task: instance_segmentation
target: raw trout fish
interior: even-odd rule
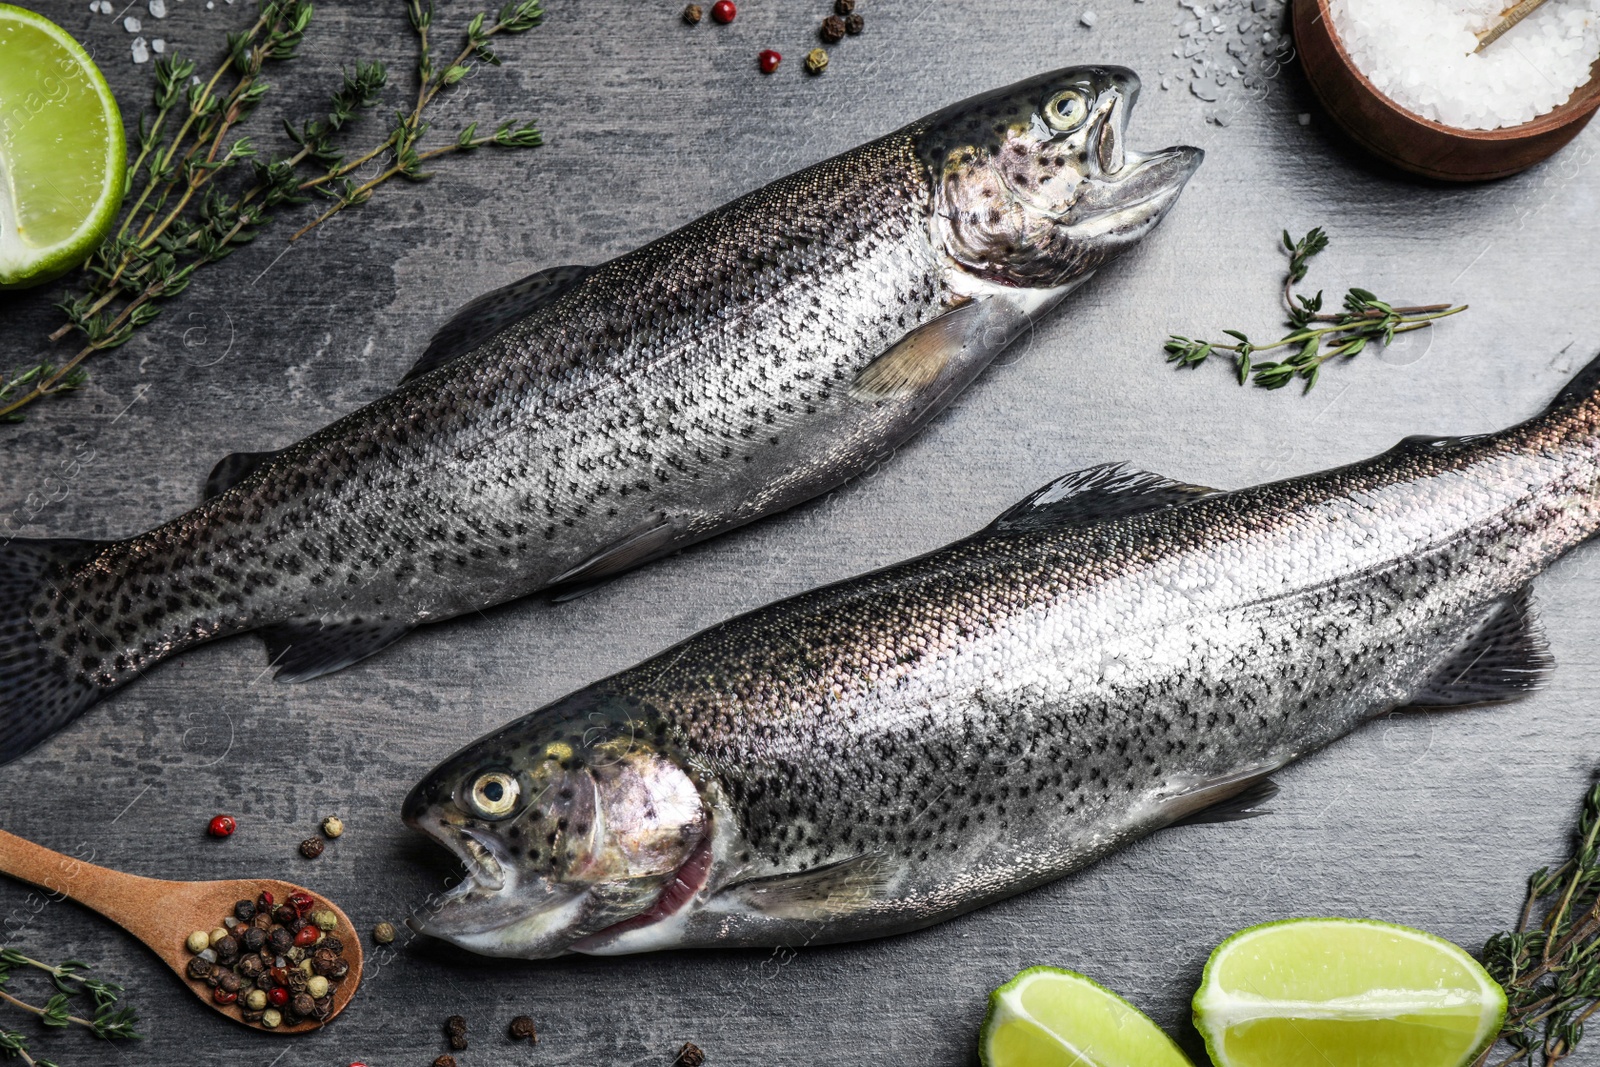
[[[14,540],[0,547],[0,763],[18,756],[153,664],[204,641],[252,630],[262,635],[281,679],[305,680],[366,658],[415,627],[547,589],[576,593],[623,570],[823,493],[884,457],[937,413],[1034,319],[1160,222],[1203,156],[1190,147],[1141,156],[1124,143],[1139,80],[1121,67],[1081,67],[1056,71],[963,102],[745,196],[636,251],[596,267],[552,268],[470,303],[441,332],[398,390],[282,451],[227,456],[211,474],[201,506],[147,534],[116,542]]]
[[[929,555],[761,608],[700,633],[657,657],[542,708],[469,745],[437,768],[406,799],[403,817],[466,861],[467,879],[413,924],[420,930],[483,954],[540,958],[569,953],[618,954],[673,947],[806,945],[872,937],[921,928],[1060,877],[1175,821],[1237,818],[1271,790],[1267,775],[1393,709],[1505,701],[1535,688],[1552,661],[1527,606],[1529,580],[1600,527],[1600,363],[1597,359],[1539,417],[1491,436],[1410,438],[1368,462],[1228,493],[1111,465],[1077,472],[1041,489],[974,535]]]

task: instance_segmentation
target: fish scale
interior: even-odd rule
[[[230,455],[211,472],[206,503],[150,532],[117,542],[15,541],[0,547],[0,584],[16,594],[0,605],[0,763],[21,754],[116,688],[192,645],[241,632],[259,632],[281,679],[305,680],[359,661],[419,626],[554,587],[570,596],[641,563],[826,492],[889,454],[938,412],[1039,315],[1160,221],[1201,159],[1197,149],[1173,149],[1146,158],[1120,149],[1138,79],[1117,67],[1060,70],[971,99],[750,193],[637,250],[595,267],[556,266],[469,303],[442,329],[398,390],[281,451]]]
[[[1268,774],[1396,708],[1458,706],[1511,699],[1532,690],[1552,664],[1527,602],[1529,581],[1600,526],[1600,359],[1542,415],[1494,436],[1408,439],[1380,457],[1344,468],[1228,493],[1115,467],[1093,468],[1052,483],[970,538],[925,556],[746,613],[510,724],[453,755],[412,791],[404,816],[470,860],[464,887],[417,927],[483,953],[540,957],[572,951],[605,954],[669,947],[816,944],[913,930],[1065,875],[1159,828],[1192,817],[1231,818],[1230,798],[1260,789]],[[677,823],[676,850],[647,872],[616,861],[614,841],[654,828],[649,814],[613,803],[609,773],[619,761],[663,790],[699,798],[701,819]],[[576,838],[556,826],[536,856],[515,847],[522,801],[488,814],[472,806],[471,785],[486,773],[505,775],[532,804],[589,790],[606,834]]]

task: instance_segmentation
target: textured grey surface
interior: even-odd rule
[[[1293,68],[1257,93],[1228,89],[1220,127],[1180,77],[1163,93],[1158,72],[1180,70],[1177,7],[1164,0],[1101,0],[1094,30],[1077,21],[1087,2],[868,0],[868,34],[842,43],[822,80],[798,73],[822,0],[746,0],[734,26],[681,27],[673,0],[554,0],[548,24],[504,48],[509,65],[477,75],[447,111],[455,123],[516,113],[538,117],[550,143],[529,153],[478,153],[421,188],[402,188],[287,251],[280,228],[211,270],[134,342],[97,362],[91,387],[0,433],[0,531],[105,537],[143,529],[189,506],[213,460],[229,450],[279,447],[387,390],[457,304],[538,267],[611,257],[739,193],[969,93],[1068,62],[1115,59],[1144,73],[1148,86],[1130,129],[1136,147],[1195,142],[1211,154],[1171,217],[1144,246],[1091,282],[888,464],[828,498],[654,565],[567,606],[530,601],[421,631],[373,661],[303,687],[272,683],[256,641],[237,639],[181,656],[1,773],[0,826],[135,873],[187,878],[280,874],[329,893],[364,925],[404,914],[454,874],[449,858],[398,823],[405,789],[464,740],[744,608],[947,543],[1066,469],[1120,459],[1183,479],[1230,487],[1353,461],[1410,434],[1493,430],[1535,412],[1600,344],[1600,279],[1592,255],[1600,236],[1600,131],[1588,131],[1552,163],[1498,185],[1458,189],[1414,184],[1368,166],[1330,135]],[[206,1011],[140,948],[69,904],[32,914],[26,889],[0,882],[0,920],[13,944],[92,961],[130,986],[150,1039],[113,1050],[73,1034],[40,1038],[39,1048],[64,1063],[427,1064],[442,1050],[440,1019],[462,1012],[478,1037],[463,1064],[666,1064],[685,1038],[703,1045],[713,1063],[968,1064],[986,991],[1024,965],[1049,961],[1083,970],[1130,997],[1199,1054],[1185,1008],[1209,949],[1237,927],[1281,916],[1349,913],[1416,924],[1472,947],[1513,916],[1526,872],[1558,857],[1600,735],[1593,718],[1600,558],[1581,548],[1536,585],[1559,665],[1548,690],[1512,708],[1387,718],[1282,774],[1274,815],[1237,826],[1166,831],[1075,877],[919,935],[840,948],[507,964],[415,943],[378,955],[350,1011],[324,1033],[288,1041],[254,1034]],[[1335,291],[1356,283],[1405,301],[1466,300],[1473,310],[1393,351],[1331,370],[1310,396],[1238,389],[1221,366],[1179,375],[1160,362],[1164,333],[1276,328],[1277,230],[1318,224],[1335,238],[1308,282]],[[340,63],[365,54],[407,64],[411,45],[398,4],[321,5],[298,66],[274,74],[291,115],[311,110]],[[119,22],[66,2],[38,5],[90,44],[132,115],[149,88]],[[47,291],[0,297],[0,348],[8,365],[33,355],[57,320]],[[244,6],[174,1],[159,31],[172,46],[208,54]],[[348,833],[313,864],[293,851],[328,811],[344,815]],[[538,1049],[507,1045],[502,1027],[521,1011],[540,1022]],[[222,844],[201,836],[213,812],[238,815],[241,832]],[[778,76],[756,74],[753,53],[771,45],[787,55]],[[444,4],[441,24],[462,25],[474,8]]]

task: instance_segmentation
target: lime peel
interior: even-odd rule
[[[1463,1067],[1474,1062],[1498,1037],[1506,1013],[1506,995],[1476,960],[1453,943],[1416,929],[1368,920],[1309,918],[1263,924],[1234,934],[1212,953],[1193,1003],[1195,1022],[1217,1067],[1260,1067],[1282,1057],[1285,1044],[1303,1042],[1315,1048],[1330,1067],[1403,1063],[1411,1067]],[[1327,996],[1312,997],[1305,986],[1321,983],[1330,990]],[[1378,982],[1352,991],[1364,976]],[[1275,997],[1268,988],[1275,983],[1286,992]],[[1407,977],[1418,983],[1412,987],[1394,984]],[[1403,1035],[1407,1051],[1400,1053],[1398,1035]],[[1386,1043],[1394,1058],[1383,1057]]]
[[[991,994],[989,1007],[980,1032],[980,1059],[985,1067],[1193,1067],[1175,1043],[1134,1005],[1080,973],[1056,967],[1039,966],[1026,969]]]
[[[84,261],[101,243],[115,221],[125,191],[126,147],[121,115],[112,92],[90,56],[67,32],[46,18],[13,5],[0,3],[0,108],[6,116],[0,127],[0,289],[22,288],[53,280]]]

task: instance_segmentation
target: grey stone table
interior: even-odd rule
[[[676,0],[551,0],[547,25],[505,45],[506,67],[477,73],[444,111],[448,127],[512,114],[538,118],[549,143],[526,153],[485,151],[445,168],[430,185],[398,188],[293,247],[282,225],[207,274],[124,349],[96,359],[91,386],[0,432],[0,529],[25,536],[114,536],[141,530],[191,505],[212,462],[226,451],[280,447],[388,390],[456,305],[538,267],[613,257],[745,191],[971,93],[1071,61],[1121,61],[1145,74],[1134,145],[1200,144],[1210,155],[1167,223],[1012,351],[890,463],[827,498],[659,563],[565,606],[529,601],[424,630],[355,669],[300,687],[274,683],[255,640],[224,641],[167,664],[0,774],[0,826],[132,872],[188,879],[280,874],[329,893],[364,925],[401,917],[457,873],[447,854],[403,828],[396,813],[410,784],[463,741],[741,610],[945,544],[1063,471],[1112,459],[1229,488],[1360,459],[1409,434],[1487,432],[1534,413],[1599,345],[1600,129],[1521,178],[1465,189],[1418,184],[1375,168],[1330,133],[1296,69],[1265,58],[1282,26],[1282,0],[1230,0],[1203,25],[1169,0],[866,0],[867,34],[842,42],[821,79],[799,72],[826,0],[747,0],[732,27],[681,25]],[[96,917],[62,903],[33,916],[24,888],[0,882],[4,939],[43,954],[80,956],[129,986],[149,1039],[112,1049],[75,1034],[41,1038],[39,1049],[66,1064],[426,1065],[443,1050],[441,1018],[465,1014],[476,1036],[463,1064],[667,1064],[682,1040],[700,1043],[712,1064],[970,1064],[987,991],[1023,966],[1047,961],[1083,970],[1128,996],[1201,1056],[1185,1007],[1209,950],[1237,927],[1306,913],[1371,916],[1417,925],[1472,947],[1513,917],[1526,872],[1558,857],[1600,745],[1600,553],[1580,549],[1537,584],[1559,667],[1548,689],[1511,708],[1390,717],[1283,773],[1273,815],[1240,825],[1166,831],[1077,876],[911,937],[797,952],[713,952],[530,963],[488,961],[406,938],[373,964],[353,1007],[327,1031],[290,1041],[253,1033],[205,1010],[144,952]],[[1469,301],[1471,311],[1390,351],[1332,369],[1312,394],[1239,389],[1221,365],[1178,374],[1161,361],[1165,333],[1276,329],[1280,228],[1333,234],[1309,282],[1336,291],[1356,283],[1408,302]],[[412,46],[401,3],[322,4],[296,66],[281,70],[259,137],[275,138],[274,109],[304,117],[354,56],[381,57],[408,71]],[[38,5],[93,48],[132,118],[148,93],[152,68],[132,63],[122,22],[65,0]],[[209,58],[225,30],[245,24],[245,0],[169,0],[163,21],[138,2],[145,37]],[[0,363],[29,359],[58,320],[54,290],[0,297]],[[331,811],[350,828],[318,861],[302,860],[295,847]],[[503,1027],[519,1012],[538,1020],[538,1048],[509,1045]],[[242,826],[226,843],[204,838],[206,820],[225,810]],[[774,77],[756,73],[755,53],[771,46],[788,56]],[[476,8],[447,1],[439,20],[452,36]]]

